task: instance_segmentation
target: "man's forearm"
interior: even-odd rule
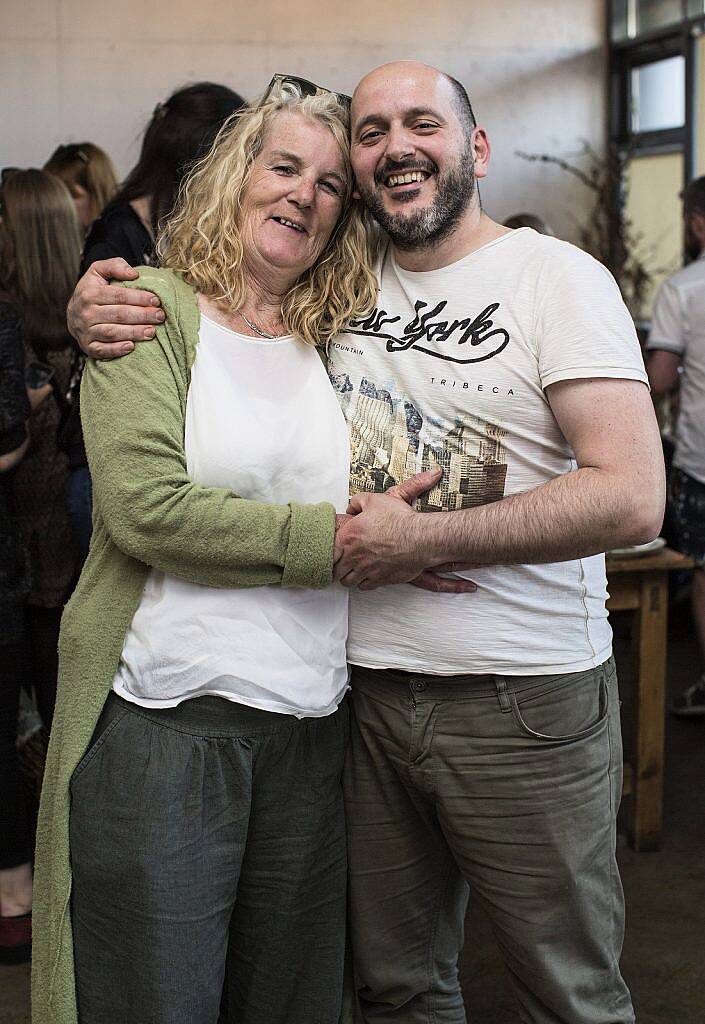
[[[547,389],[551,410],[579,468],[530,490],[486,505],[460,511],[415,514],[395,498],[380,494],[353,495],[348,509],[355,517],[338,532],[336,576],[345,585],[368,589],[413,578],[422,569],[468,568],[497,565],[542,563],[569,560],[654,538],[660,530],[665,498],[665,481],[660,439],[649,394],[640,381],[613,379],[581,379],[557,382]]]
[[[615,480],[614,476],[594,468],[581,468],[533,490],[468,510],[420,515],[414,524],[414,535],[428,566],[461,563],[476,566],[504,564],[553,562],[591,555],[618,546],[644,542],[659,534],[663,508],[663,486],[661,480],[643,480],[639,487]]]

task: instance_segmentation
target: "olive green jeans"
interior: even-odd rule
[[[469,888],[487,912],[519,1002],[521,1019],[534,1024],[632,1024],[634,1017],[630,996],[618,966],[623,936],[623,895],[615,858],[616,816],[622,784],[622,754],[616,672],[611,659],[599,668],[567,675],[523,677],[439,677],[357,668],[353,671],[352,729],[344,776],[349,851],[351,935],[359,1015],[366,1024],[466,1024],[458,976],[458,959],[464,940],[464,920]]]

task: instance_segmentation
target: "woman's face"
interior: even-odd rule
[[[85,189],[76,183],[72,183],[69,187],[75,205],[78,218],[81,224],[87,229],[94,219],[93,204],[91,197]]]
[[[343,211],[348,190],[347,177],[343,156],[331,131],[322,123],[295,112],[281,112],[275,118],[268,131],[261,151],[254,162],[242,203],[242,236],[246,261],[250,270],[266,286],[268,277],[293,281],[314,264],[324,250]]]

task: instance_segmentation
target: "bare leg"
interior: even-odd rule
[[[0,870],[0,914],[5,917],[13,917],[26,914],[31,910],[32,902],[32,876],[30,862],[11,868]]]

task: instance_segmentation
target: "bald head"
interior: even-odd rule
[[[420,87],[428,91],[429,96],[436,96],[445,92],[452,103],[454,111],[466,136],[469,137],[477,124],[467,91],[459,81],[446,73],[422,62],[410,61],[396,61],[382,65],[365,75],[358,84],[353,95],[353,119],[355,109],[364,105],[365,97],[375,93],[380,85],[396,92],[411,88],[415,90]]]

